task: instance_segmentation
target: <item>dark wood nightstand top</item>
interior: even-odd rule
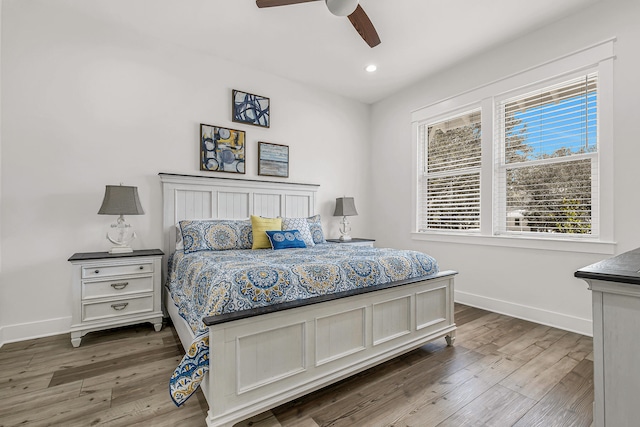
[[[111,254],[108,252],[98,252],[80,253],[76,253],[69,258],[68,261],[81,261],[99,259],[110,259],[131,257],[152,256],[161,256],[165,253],[159,249],[146,249],[144,250],[135,250],[130,253]]]
[[[338,239],[326,239],[327,242],[334,243],[358,243],[371,242],[375,242],[375,239],[359,238],[352,238],[351,240],[345,241]]]

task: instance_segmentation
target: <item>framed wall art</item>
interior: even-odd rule
[[[248,124],[269,128],[270,126],[270,99],[262,96],[256,95],[233,89],[232,92],[232,118],[233,122]]]
[[[258,151],[258,175],[281,177],[289,177],[289,146],[263,142],[259,142]]]
[[[216,171],[245,174],[245,133],[244,131],[204,124],[200,124],[200,170],[207,171]]]

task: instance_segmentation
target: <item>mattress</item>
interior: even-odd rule
[[[409,279],[434,275],[439,271],[437,260],[426,254],[414,251],[377,248],[354,245],[328,243],[300,249],[275,250],[270,249],[250,250],[203,251],[186,254],[182,251],[177,251],[170,257],[167,286],[172,300],[196,337],[169,381],[171,397],[178,406],[185,402],[196,390],[208,368],[209,344],[208,329],[203,322],[204,317],[236,312],[287,302],[310,298]]]

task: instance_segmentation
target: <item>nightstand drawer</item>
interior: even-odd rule
[[[136,264],[118,265],[104,266],[82,267],[82,278],[84,279],[89,278],[114,276],[141,273],[153,273],[153,263],[134,263]]]
[[[145,277],[137,277],[108,280],[109,281],[82,281],[82,300],[104,297],[123,295],[153,291],[153,276],[150,275]]]
[[[153,311],[153,294],[148,296],[132,298],[96,303],[84,303],[82,309],[82,321],[88,321],[100,319]]]

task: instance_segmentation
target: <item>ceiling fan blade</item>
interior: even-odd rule
[[[362,7],[358,4],[356,10],[348,16],[349,19],[356,30],[370,47],[374,47],[381,43],[380,39],[371,21]]]
[[[280,6],[290,5],[294,4],[310,2],[315,1],[320,1],[318,0],[256,0],[256,5],[260,8]]]

